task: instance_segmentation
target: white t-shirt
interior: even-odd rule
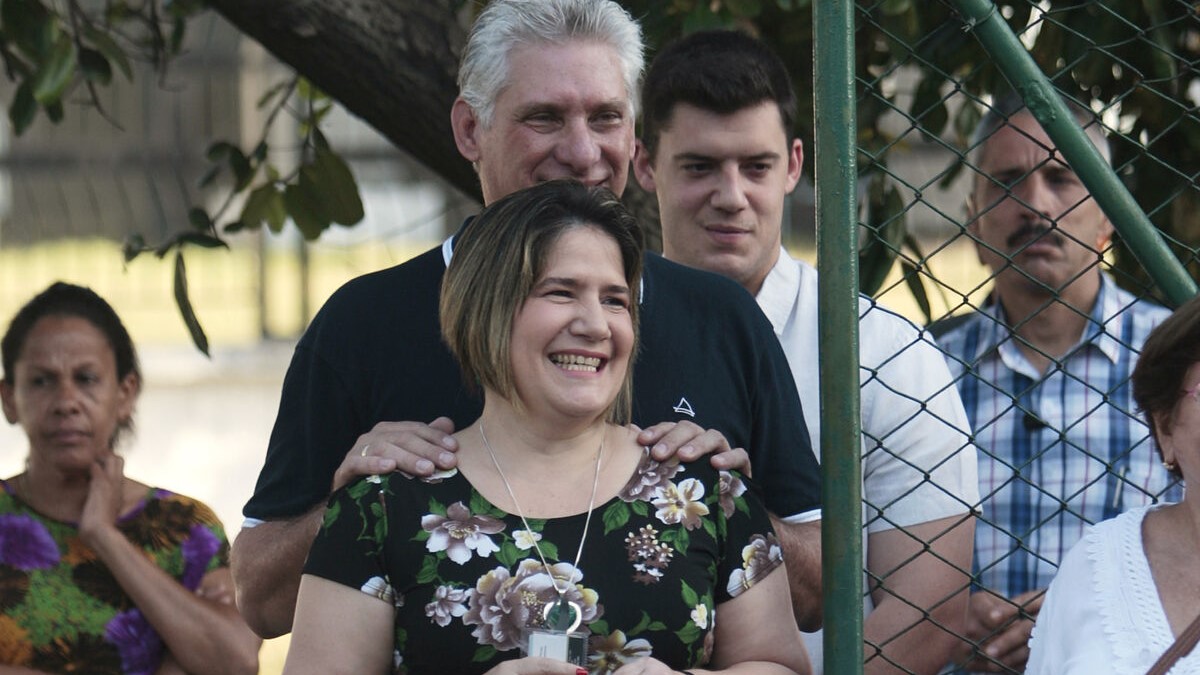
[[[906,527],[969,512],[979,503],[976,448],[970,443],[968,419],[942,354],[931,337],[904,318],[864,297],[860,299],[859,349],[860,357],[864,546],[866,557],[868,534],[897,527]],[[817,270],[783,251],[755,298],[773,326],[789,362],[814,448],[820,455],[818,320],[818,291]],[[821,633],[804,634],[817,673],[821,672],[822,654]],[[864,614],[871,611],[870,597],[864,598]]]

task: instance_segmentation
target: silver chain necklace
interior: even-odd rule
[[[530,539],[559,599],[557,603],[546,605],[543,612],[543,620],[554,629],[570,633],[575,631],[582,619],[582,608],[575,602],[566,600],[566,593],[569,587],[560,588],[525,516],[486,436],[484,429],[484,424],[481,419],[479,426],[481,438],[488,453],[526,530],[530,533]],[[604,446],[604,433],[601,439],[597,454],[592,490],[582,535],[573,565],[577,571],[594,508],[600,473],[600,469]],[[570,613],[574,614],[573,620]]]

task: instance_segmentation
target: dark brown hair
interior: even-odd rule
[[[1144,344],[1132,376],[1132,390],[1134,399],[1140,411],[1144,413],[1160,453],[1158,439],[1159,433],[1169,433],[1173,424],[1176,407],[1184,393],[1184,379],[1190,367],[1200,361],[1200,295],[1188,301],[1152,331]],[[1171,473],[1177,477],[1182,477],[1177,468]]]

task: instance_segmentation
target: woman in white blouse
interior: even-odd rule
[[[1135,509],[1093,526],[1065,557],[1047,594],[1031,639],[1027,674],[1107,673],[1144,675],[1200,614],[1200,496],[1185,490],[1183,501]],[[1148,420],[1165,468],[1177,478],[1200,477],[1200,297],[1183,305],[1149,336],[1132,377],[1133,397]],[[1175,662],[1170,674],[1200,673],[1200,650],[1193,650]],[[1152,452],[1150,447],[1134,447],[1130,452]]]

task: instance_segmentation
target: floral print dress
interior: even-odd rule
[[[0,664],[17,665],[51,673],[124,674],[151,674],[158,670],[165,650],[160,637],[98,558],[79,538],[76,524],[51,520],[28,507],[15,495],[9,483],[0,480],[0,618]],[[201,502],[153,487],[140,504],[118,521],[118,528],[156,564],[190,590],[196,590],[206,572],[228,565],[228,542],[216,515]]]
[[[637,658],[654,657],[677,669],[706,664],[711,654],[716,605],[735,597],[782,564],[782,554],[765,510],[736,473],[714,471],[706,460],[688,464],[655,462],[647,453],[619,496],[595,509],[578,569],[572,565],[587,514],[548,519],[529,519],[529,531],[518,516],[504,512],[487,501],[456,470],[421,480],[401,474],[368,477],[333,495],[304,571],[354,588],[395,605],[394,664],[396,673],[483,673],[501,661],[520,658],[527,628],[541,626],[544,606],[557,601],[554,581],[583,612],[581,628],[590,634],[588,665],[591,675],[604,675]],[[553,582],[534,548],[535,540],[550,564]]]

